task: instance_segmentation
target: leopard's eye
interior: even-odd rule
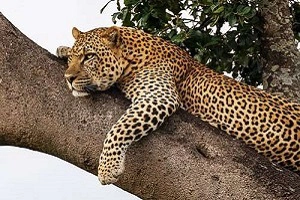
[[[83,61],[84,61],[84,62],[93,58],[96,54],[92,53],[87,53],[89,54],[86,54]]]

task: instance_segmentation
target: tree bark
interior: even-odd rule
[[[292,29],[291,16],[289,8],[289,0],[261,0],[259,5],[260,13],[264,23],[263,25],[262,44],[262,57],[264,58],[263,81],[263,86],[265,90],[272,93],[276,93],[294,100],[300,102],[300,54],[296,46],[294,34]]]
[[[114,89],[85,98],[73,98],[67,88],[63,76],[65,64],[54,56],[31,41],[18,30],[0,13],[0,137],[0,145],[9,145],[27,148],[53,155],[58,157],[96,175],[97,171],[98,160],[105,134],[124,112],[129,103],[118,90]],[[245,145],[194,117],[182,111],[173,116],[158,130],[134,145],[129,149],[126,159],[126,170],[116,185],[144,199],[254,199],[300,199],[300,180],[299,175],[271,164],[267,160]],[[22,170],[22,162],[19,169]]]

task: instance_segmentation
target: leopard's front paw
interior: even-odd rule
[[[56,51],[57,58],[58,57],[64,59],[69,58],[67,57],[71,54],[70,53],[71,48],[66,46],[59,46]]]
[[[117,182],[119,176],[123,173],[125,168],[124,164],[125,159],[125,155],[114,155],[111,153],[102,153],[100,157],[99,165],[98,170],[98,178],[102,185],[112,184],[113,183]]]

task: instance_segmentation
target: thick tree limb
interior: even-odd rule
[[[300,53],[297,49],[290,16],[289,0],[275,0],[271,1],[267,0],[259,1],[260,15],[264,19],[262,39],[262,56],[264,59],[263,81],[264,89],[270,92],[285,96],[296,101],[300,102]]]
[[[105,134],[121,115],[129,104],[116,89],[87,98],[74,98],[67,89],[63,76],[64,64],[55,57],[31,41],[22,34],[0,14],[0,135],[0,145],[9,145],[27,148],[50,154],[63,159],[91,173],[96,174],[98,160]],[[180,111],[169,119],[159,130],[132,146],[127,155],[125,172],[116,185],[144,199],[300,199],[300,179],[298,175],[270,164],[267,160],[240,142],[235,140],[183,111]]]

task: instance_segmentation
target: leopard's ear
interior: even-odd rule
[[[107,39],[109,46],[114,47],[118,47],[120,45],[121,39],[118,27],[114,26],[113,26],[109,28],[108,28],[102,36],[103,37]]]
[[[80,31],[75,27],[73,27],[72,32],[72,34],[75,40],[77,40],[82,32]]]

